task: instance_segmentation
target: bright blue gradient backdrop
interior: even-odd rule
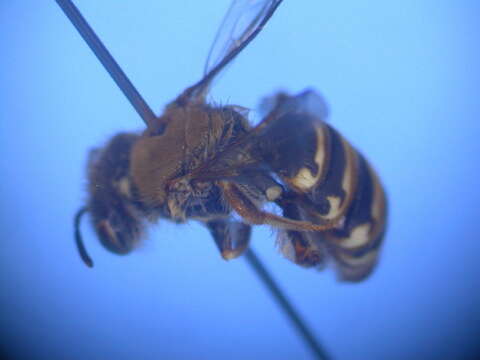
[[[367,282],[353,285],[337,283],[332,273],[301,269],[282,258],[274,247],[275,233],[266,226],[254,229],[252,244],[335,359],[466,359],[473,356],[480,328],[479,211],[480,58],[477,23],[480,6],[476,1],[285,1],[266,29],[215,84],[212,100],[255,108],[260,98],[282,88],[295,92],[311,86],[323,93],[331,107],[330,121],[368,157],[381,175],[389,196],[390,212],[389,226],[379,268]],[[140,119],[54,1],[0,1],[0,221],[0,348],[14,359],[309,359],[309,353],[244,260],[222,261],[206,229],[196,223],[176,225],[161,221],[151,229],[141,249],[123,258],[109,253],[100,246],[87,221],[83,225],[84,240],[97,266],[90,270],[81,263],[73,244],[72,215],[86,199],[85,165],[88,149],[101,144],[118,131],[142,130]],[[184,88],[199,79],[211,41],[228,5],[228,1],[113,1],[77,0],[78,6],[141,93],[157,113]]]

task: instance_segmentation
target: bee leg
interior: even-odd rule
[[[329,230],[335,227],[337,223],[327,223],[319,225],[309,222],[290,219],[272,214],[259,209],[239,188],[232,183],[223,181],[219,181],[219,185],[222,189],[226,200],[233,209],[243,218],[248,222],[257,225],[267,224],[282,229],[302,231],[322,231]]]
[[[278,244],[281,251],[287,258],[299,265],[306,267],[315,267],[323,268],[325,264],[325,258],[323,251],[321,237],[323,233],[317,232],[316,233],[290,230],[281,230],[278,237]],[[284,216],[291,219],[299,220],[304,218],[301,213],[299,208],[294,202],[286,202],[280,205],[283,211]]]
[[[213,237],[223,259],[230,260],[238,257],[245,251],[249,244],[251,231],[251,226],[244,223],[227,219],[218,219],[207,222],[206,225]]]
[[[255,198],[263,198],[262,202],[263,201],[274,201],[280,198],[284,191],[282,186],[277,182],[269,175],[265,173],[261,172],[244,172],[239,176],[234,179],[228,179],[234,183],[244,191],[246,186],[248,190],[251,189],[250,193],[257,193],[261,196],[252,196]]]

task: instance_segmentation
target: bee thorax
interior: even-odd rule
[[[209,212],[208,205],[213,202],[218,202],[218,190],[212,182],[204,182],[192,181],[185,178],[176,181],[171,184],[168,189],[168,194],[167,203],[171,218],[175,221],[186,221],[187,217],[191,217],[193,215],[197,215],[198,218]]]

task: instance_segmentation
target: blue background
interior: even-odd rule
[[[322,273],[298,268],[280,256],[274,246],[275,234],[269,227],[257,227],[253,234],[253,245],[335,359],[466,359],[474,356],[480,327],[479,222],[479,82],[478,1],[300,1],[286,0],[264,31],[216,83],[211,99],[255,108],[262,97],[282,88],[295,92],[311,86],[324,93],[331,108],[330,121],[368,157],[380,173],[389,195],[391,216],[379,268],[368,281],[354,285],[338,283],[330,269]],[[14,359],[310,359],[310,354],[244,260],[222,261],[207,231],[198,224],[176,225],[163,221],[151,228],[142,248],[127,257],[118,257],[101,248],[87,221],[83,227],[84,238],[97,267],[88,270],[80,261],[73,243],[72,215],[86,199],[85,163],[88,149],[103,143],[118,131],[141,130],[143,124],[54,1],[0,1],[0,313],[0,348]],[[165,104],[200,77],[210,43],[228,5],[228,1],[115,1],[77,0],[77,5],[157,114]]]

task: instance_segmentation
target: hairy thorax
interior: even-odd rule
[[[184,221],[189,217],[196,217],[211,216],[216,213],[225,215],[229,212],[221,198],[219,189],[214,182],[195,180],[195,175],[203,167],[214,160],[215,156],[248,130],[248,124],[244,117],[231,107],[220,107],[216,108],[204,105],[192,105],[184,107],[172,106],[168,107],[164,115],[158,119],[158,123],[149,128],[134,145],[130,161],[132,180],[138,191],[141,201],[151,208],[162,208],[164,214],[176,221]],[[154,129],[166,129],[162,132]]]

